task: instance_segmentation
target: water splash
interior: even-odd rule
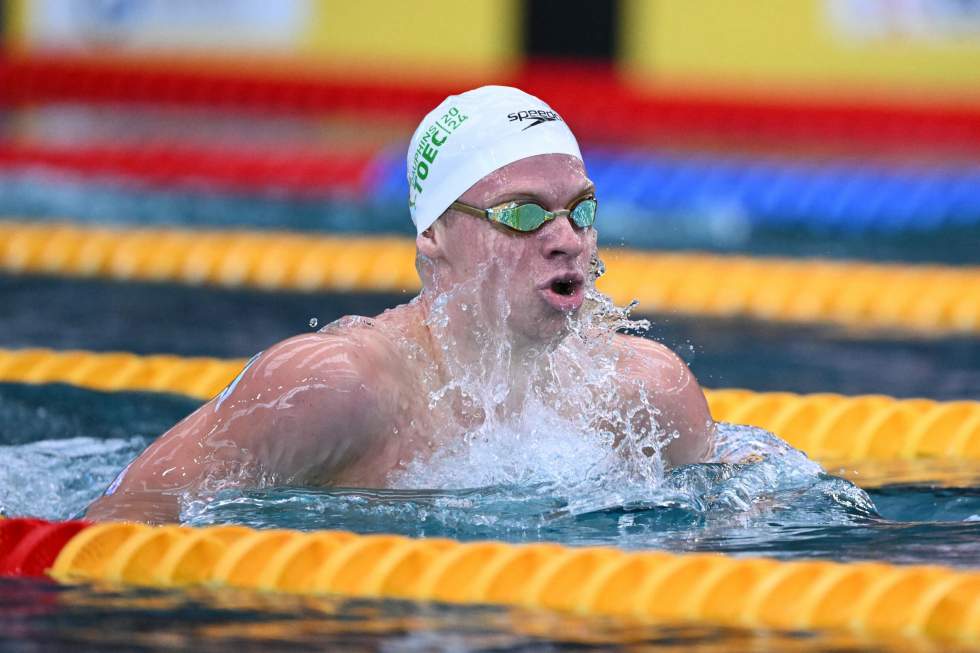
[[[402,488],[453,488],[544,483],[571,486],[600,479],[612,487],[635,477],[650,487],[662,482],[664,473],[663,448],[677,434],[664,432],[657,424],[658,410],[642,387],[631,402],[620,398],[623,381],[620,366],[623,348],[613,342],[619,332],[643,333],[650,326],[647,320],[632,320],[629,315],[636,303],[620,308],[593,286],[604,267],[597,257],[593,263],[581,311],[564,315],[564,328],[555,338],[519,350],[511,329],[512,305],[505,291],[515,273],[492,259],[481,266],[471,278],[432,298],[425,324],[437,349],[437,360],[425,356],[417,343],[395,332],[390,336],[404,348],[406,358],[419,361],[430,413],[446,417],[436,420],[429,453],[406,459],[389,477],[390,486]]]
[[[326,326],[323,330],[384,329],[403,355],[418,368],[422,401],[428,411],[407,424],[408,434],[399,433],[400,424],[392,425],[395,438],[421,436],[426,440],[391,473],[387,486],[408,493],[410,507],[394,507],[332,493],[290,492],[287,506],[320,506],[320,497],[344,497],[345,505],[370,505],[371,510],[410,516],[409,523],[429,514],[458,530],[467,518],[490,529],[484,536],[549,529],[576,520],[597,518],[607,526],[608,515],[616,514],[614,532],[642,532],[677,519],[684,524],[743,524],[808,496],[823,480],[819,467],[777,439],[755,429],[728,427],[719,432],[719,445],[713,463],[668,471],[661,452],[675,435],[659,427],[657,406],[642,386],[625,398],[621,362],[631,348],[622,344],[621,331],[644,332],[650,323],[630,319],[634,304],[619,308],[591,285],[602,266],[596,261],[581,312],[565,314],[557,337],[520,350],[511,332],[513,315],[505,290],[511,273],[491,259],[466,282],[432,299],[425,326],[435,345],[435,356],[413,332],[389,328],[385,319],[350,317]],[[182,500],[182,518],[192,522],[220,518],[229,511],[267,508],[265,490],[241,491],[242,479],[256,480],[259,488],[271,488],[287,481],[251,468],[248,458],[231,456],[211,468],[203,484]],[[94,467],[102,488],[145,442],[119,444],[123,454],[117,456],[109,442],[96,447],[112,463],[100,467],[89,459],[96,456],[77,443],[53,464],[77,474],[86,464]],[[874,509],[866,495],[846,484],[835,488],[832,503],[872,515]],[[442,492],[472,492],[472,509],[460,510],[457,494],[432,494],[433,487]],[[51,477],[60,481],[55,497],[70,491],[70,477],[58,472]],[[37,457],[59,446],[35,442],[26,454]],[[55,507],[8,505],[9,512],[40,512]],[[34,459],[33,470],[50,468],[53,463]],[[358,528],[357,519],[331,527]],[[13,487],[18,481],[12,478],[0,487]]]
[[[622,401],[621,361],[625,348],[614,343],[622,331],[640,335],[650,328],[649,321],[630,318],[635,302],[620,308],[593,286],[603,266],[596,261],[581,311],[566,316],[562,338],[517,355],[506,332],[511,306],[502,290],[510,274],[490,261],[469,281],[433,299],[426,324],[438,348],[438,360],[427,359],[418,344],[396,334],[391,334],[422,367],[430,412],[443,416],[431,438],[440,444],[428,454],[406,460],[388,479],[394,490],[310,492],[285,490],[275,498],[277,510],[322,528],[353,523],[359,530],[468,538],[557,539],[579,543],[612,543],[622,546],[692,548],[700,537],[738,537],[737,531],[765,530],[774,518],[783,524],[824,525],[874,519],[877,514],[868,494],[846,481],[827,476],[817,464],[770,433],[749,426],[719,425],[712,460],[669,471],[662,450],[678,434],[665,432],[658,423],[659,410],[642,387],[633,401]],[[268,495],[234,491],[184,517],[198,524],[229,518],[262,521]],[[451,328],[461,318],[469,328]],[[495,286],[489,279],[505,279]]]
[[[666,548],[674,550],[733,550],[748,552],[765,550],[769,554],[797,556],[794,537],[806,541],[815,529],[874,526],[882,522],[867,494],[848,482],[822,473],[817,465],[767,432],[750,427],[723,424],[719,430],[723,452],[741,457],[738,461],[701,463],[670,470],[658,486],[608,484],[608,476],[579,469],[585,481],[566,477],[526,484],[497,484],[484,487],[435,490],[298,489],[229,490],[183,514],[184,521],[194,525],[234,522],[257,527],[346,528],[365,533],[393,532],[418,537],[450,537],[467,540],[491,538],[518,541],[555,540],[578,545],[613,545],[628,548]]]
[[[79,436],[62,439],[44,440],[18,445],[0,446],[0,513],[11,515],[27,515],[49,519],[63,519],[79,515],[113,479],[119,471],[140,453],[149,443],[149,438],[139,436],[106,439]]]

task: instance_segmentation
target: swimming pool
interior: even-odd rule
[[[980,318],[974,240],[977,236],[975,169],[896,173],[858,166],[781,165],[732,157],[649,156],[596,150],[597,171],[610,191],[604,241],[618,301],[638,296],[655,324],[649,335],[678,350],[707,388],[740,388],[710,395],[715,416],[774,428],[826,466],[826,475],[790,451],[733,464],[704,464],[673,471],[655,488],[593,477],[579,464],[586,451],[568,447],[558,433],[546,434],[521,456],[507,455],[503,442],[488,442],[475,458],[513,472],[510,477],[449,469],[396,490],[274,488],[225,492],[209,503],[186,505],[182,521],[199,530],[245,524],[277,547],[314,541],[281,530],[345,529],[368,535],[403,534],[430,543],[500,541],[531,548],[495,547],[487,568],[527,556],[538,562],[518,570],[537,584],[535,599],[499,601],[511,607],[373,599],[325,585],[334,595],[298,596],[209,587],[184,591],[119,585],[147,571],[138,565],[76,586],[0,578],[1,628],[14,648],[123,648],[431,650],[783,649],[792,650],[935,647],[935,642],[896,635],[896,602],[919,607],[920,623],[950,587],[973,591],[980,558],[980,408]],[[400,174],[390,151],[269,161],[269,147],[317,141],[309,121],[297,120],[257,150],[238,152],[235,137],[217,150],[145,147],[144,137],[170,133],[152,115],[131,144],[105,153],[59,142],[53,151],[9,148],[0,179],[0,213],[32,220],[0,224],[0,295],[7,310],[0,313],[0,505],[7,516],[31,515],[59,521],[74,518],[146,444],[227,382],[246,357],[280,339],[349,314],[373,314],[413,296],[406,240],[336,241],[322,235],[357,227],[357,234],[404,236],[406,220],[391,206]],[[555,562],[616,576],[607,563],[643,569],[645,599],[656,596],[652,551],[728,554],[710,569],[682,555],[663,566],[680,572],[662,594],[690,607],[686,620],[572,616],[527,606],[565,607],[581,598]],[[700,619],[714,581],[729,580],[729,598],[743,576],[758,581],[741,622]],[[842,604],[871,587],[855,615],[833,614],[841,628],[829,635],[794,626],[796,600]],[[113,560],[138,558],[136,545],[182,546],[188,532],[115,531]],[[411,560],[412,542],[367,538],[361,564]],[[932,263],[930,268],[768,258],[771,254]],[[82,111],[82,122],[117,133],[112,122],[132,123],[133,112]],[[752,255],[745,259],[644,252],[648,246]],[[310,180],[325,169],[341,171],[329,192],[310,194]],[[881,563],[953,567],[906,578]],[[640,201],[652,201],[670,220],[651,230]],[[733,447],[765,436],[726,426]],[[269,127],[255,117],[229,123],[232,137],[245,126]],[[31,124],[64,122],[63,107]],[[323,273],[308,263],[317,256],[332,262]],[[759,557],[792,563],[787,567],[751,562]],[[847,186],[840,199],[825,195],[837,183]],[[813,558],[846,564],[795,566]],[[556,554],[551,541],[577,548]],[[959,621],[976,634],[976,618]],[[966,592],[966,614],[978,599]]]
[[[196,525],[235,523],[258,528],[326,529],[342,527],[363,533],[387,533],[468,540],[497,539],[515,542],[557,541],[580,546],[614,546],[634,550],[711,551],[792,559],[877,560],[924,564],[936,562],[968,568],[980,564],[976,538],[980,513],[979,470],[975,464],[911,463],[904,461],[850,461],[833,470],[865,487],[873,505],[845,483],[827,476],[779,480],[787,468],[755,464],[740,467],[708,466],[675,471],[659,491],[631,497],[602,485],[570,487],[544,480],[533,486],[508,485],[456,490],[313,490],[293,488],[227,492],[210,504],[191,507],[184,516],[185,523]],[[60,384],[43,386],[4,383],[0,414],[9,426],[2,454],[2,504],[11,515],[29,514],[48,519],[74,518],[105,488],[122,467],[159,433],[199,404],[197,400],[174,395],[133,392],[107,393]]]
[[[868,498],[847,483],[825,476],[780,480],[791,467],[750,464],[739,467],[698,466],[676,471],[660,493],[629,497],[605,487],[565,487],[547,484],[438,491],[309,490],[286,488],[228,493],[185,514],[186,523],[198,526],[233,523],[259,528],[346,528],[362,533],[400,533],[415,537],[611,546],[621,549],[713,552],[791,560],[818,558],[852,562],[869,560],[975,568],[980,562],[977,540],[980,516],[980,466],[967,460],[828,460],[831,471],[864,487]],[[136,620],[147,625],[131,636],[147,649],[178,644],[217,649],[229,645],[300,647],[323,645],[405,650],[458,646],[468,649],[579,648],[761,645],[796,650],[883,645],[881,641],[751,630],[694,626],[650,626],[618,619],[583,622],[533,611],[339,599],[308,601],[214,590],[186,594],[160,589],[64,588],[4,580],[6,595],[32,594],[45,609],[11,611],[5,619],[20,640],[57,648],[61,638],[99,648],[118,641],[84,626],[95,615],[107,615],[124,630]],[[374,313],[405,295],[291,293],[45,277],[7,277],[5,289],[11,308],[0,347],[42,345],[94,351],[120,349],[147,354],[175,342],[178,355],[220,354],[233,361],[289,332],[307,330],[311,316],[323,323],[349,312]],[[736,320],[652,316],[659,326],[653,335],[671,342],[708,384],[771,390],[771,370],[797,370],[797,378],[780,375],[783,391],[834,390],[856,395],[879,387],[896,396],[931,396],[949,401],[976,395],[976,356],[971,336],[919,337],[859,334],[830,327],[765,324]],[[0,414],[5,425],[0,503],[9,512],[63,520],[75,516],[145,444],[201,401],[170,392],[98,391],[82,383],[28,384],[8,380],[0,385]],[[129,315],[117,326],[70,307],[104,302],[102,315]],[[909,366],[882,377],[878,360]],[[747,352],[765,352],[767,366],[755,369]],[[148,315],[136,330],[131,316]]]
[[[311,316],[323,323],[349,313],[374,314],[402,298],[397,295],[292,293],[82,280],[81,279],[7,278],[6,293],[12,308],[0,347],[52,345],[60,349],[104,350],[119,348],[141,354],[167,348],[182,356],[219,355],[229,358],[244,357],[296,331],[308,330]],[[860,338],[832,328],[762,325],[740,320],[668,318],[666,324],[655,316],[652,336],[669,342],[684,356],[707,385],[773,390],[772,370],[796,370],[798,379],[781,373],[778,389],[805,393],[819,389],[855,395],[878,389],[897,397],[929,395],[947,401],[975,396],[980,386],[976,348],[969,336],[913,339],[896,337]],[[86,437],[97,447],[82,454],[81,466],[112,455],[101,476],[81,491],[91,497],[110,481],[113,474],[150,439],[195,407],[200,400],[172,394],[110,393],[66,385],[36,386],[8,383],[3,388],[7,444],[29,447],[11,454],[11,460],[28,458],[32,441]],[[968,461],[865,460],[827,461],[832,470],[874,491],[879,504],[887,498],[895,521],[933,521],[923,505],[936,500],[935,515],[949,512],[957,523],[976,514],[970,489],[935,490],[918,484],[923,480],[949,481],[970,487],[978,470]],[[384,518],[372,525],[370,512],[342,495],[265,497],[229,500],[228,511],[247,505],[249,511],[226,518],[264,526],[262,511],[297,507],[289,526],[304,528],[304,515],[333,514],[336,518],[367,519],[360,529],[383,533]],[[20,500],[8,498],[4,503],[46,518],[70,518],[85,502],[64,501],[69,489],[62,487],[44,498],[26,487]],[[448,534],[440,518],[466,520],[465,515],[439,514],[439,496],[389,497],[394,516],[402,515],[407,534],[419,512],[431,511],[433,533]],[[535,537],[541,516],[532,511],[521,523],[519,505],[536,497],[507,497],[506,492],[493,497],[514,521],[512,537]],[[75,479],[70,451],[36,451],[32,464],[50,455],[62,467],[65,479]],[[678,514],[678,533],[705,516]],[[132,329],[134,315],[167,315],[165,322],[137,319],[140,328]],[[88,305],[101,302],[103,311],[72,313],[72,306]],[[492,529],[458,534],[464,537],[494,536]],[[857,513],[853,525],[859,533],[869,515]],[[670,527],[670,515],[661,523],[654,519],[646,530]],[[882,358],[897,366],[893,373],[882,376]],[[711,547],[703,532],[692,546]],[[760,359],[764,350],[766,363],[763,368],[749,364]],[[128,316],[114,327],[112,315]],[[247,314],[248,321],[221,318]],[[115,452],[99,451],[100,442]],[[723,536],[714,546],[726,547]]]

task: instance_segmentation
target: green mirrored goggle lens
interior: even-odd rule
[[[497,210],[492,219],[513,229],[524,232],[529,232],[538,229],[547,221],[564,212],[553,213],[548,211],[536,204],[530,203]],[[585,199],[578,203],[569,213],[572,220],[578,227],[585,228],[593,225],[596,217],[597,201],[593,199]]]
[[[578,227],[583,228],[591,227],[595,222],[597,210],[597,201],[594,199],[585,199],[578,203],[572,210],[570,214],[572,220]]]
[[[541,227],[551,216],[547,211],[537,204],[526,204],[515,207],[514,214],[514,222],[512,228],[522,231],[533,231]]]

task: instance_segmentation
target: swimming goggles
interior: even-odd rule
[[[577,227],[584,228],[591,227],[595,221],[597,210],[597,200],[593,197],[589,196],[577,200],[571,208],[551,212],[534,203],[519,204],[512,202],[493,208],[483,209],[458,201],[452,203],[451,208],[498,223],[520,232],[531,232],[537,230],[546,222],[567,215]]]

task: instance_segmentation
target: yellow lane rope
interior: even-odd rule
[[[863,460],[910,460],[917,459],[980,460],[980,401],[939,402],[927,399],[897,399],[883,395],[847,396],[832,394],[759,393],[742,389],[706,390],[712,414],[716,420],[755,425],[774,432],[818,460],[830,463]],[[170,355],[139,356],[131,353],[99,353],[42,349],[0,350],[0,381],[28,383],[64,383],[104,391],[129,390],[177,393],[204,400],[214,396],[233,379],[245,363],[245,359],[186,358]]]
[[[523,606],[589,615],[631,617],[654,623],[695,623],[734,627],[851,632],[872,638],[925,637],[974,645],[980,637],[980,572],[932,566],[901,566],[878,563],[783,562],[767,559],[735,558],[717,554],[674,554],[656,551],[630,552],[605,548],[575,548],[550,543],[515,545],[499,542],[461,543],[443,539],[415,539],[392,535],[359,535],[336,531],[254,530],[240,526],[189,528],[176,526],[154,527],[130,523],[104,523],[85,528],[66,544],[49,573],[61,582],[100,581],[158,587],[181,587],[204,584],[296,593]]]
[[[620,304],[638,299],[642,311],[663,311],[720,316],[741,315],[770,320],[837,323],[853,326],[933,332],[980,332],[980,267],[880,264],[849,262],[604,250],[608,271],[598,286]],[[7,272],[284,289],[334,291],[418,291],[419,283],[414,266],[414,242],[402,238],[342,238],[269,232],[209,231],[89,228],[81,226],[0,222],[0,270]]]

